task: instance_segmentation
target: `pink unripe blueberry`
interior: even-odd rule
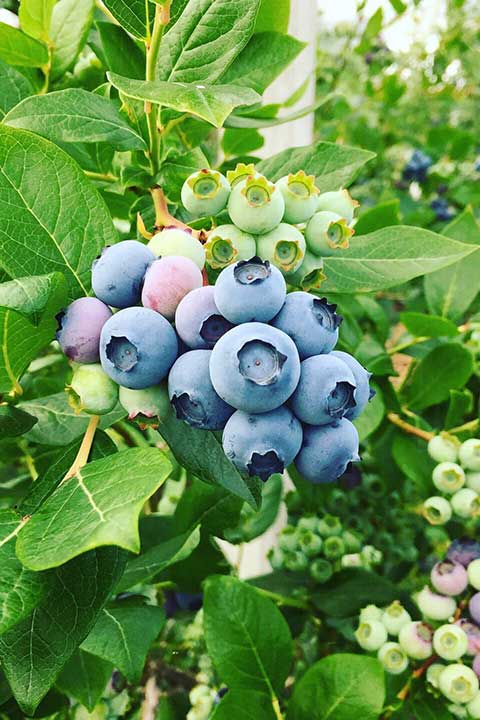
[[[179,256],[165,256],[152,263],[146,273],[142,293],[142,306],[155,310],[171,321],[174,319],[176,309],[180,302],[190,291],[202,287],[203,281],[202,273],[196,264],[188,258]]]
[[[480,654],[479,652],[474,658],[472,667],[476,675],[480,678]]]
[[[66,356],[73,361],[81,363],[94,363],[99,361],[99,349],[100,335],[104,324],[112,315],[110,308],[97,298],[89,297],[83,297],[74,301],[63,311],[56,316],[58,327],[56,338]]]
[[[442,594],[452,596],[458,595],[464,592],[468,584],[468,576],[464,567],[459,562],[453,562],[449,560],[436,563],[431,572],[431,580],[432,584],[437,591]]]
[[[480,624],[480,592],[476,592],[471,598],[469,602],[469,611],[471,616],[475,622]]]
[[[472,656],[480,652],[480,627],[476,624],[464,618],[461,618],[454,623],[461,628],[467,637],[468,643],[467,653]]]
[[[406,624],[401,629],[399,633],[399,644],[411,659],[424,660],[430,657],[432,653],[433,629],[429,624],[424,622],[415,621]]]

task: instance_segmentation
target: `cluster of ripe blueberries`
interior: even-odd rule
[[[444,560],[436,563],[432,569],[430,578],[433,589],[426,585],[414,598],[424,619],[413,621],[408,611],[397,600],[384,610],[371,604],[362,610],[356,636],[357,641],[362,648],[370,652],[376,652],[386,671],[392,674],[401,674],[408,668],[410,661],[423,663],[428,690],[449,700],[448,710],[456,717],[478,719],[480,715],[480,548],[479,542],[463,539],[452,542]]]
[[[220,239],[218,227],[209,233],[206,245],[187,227],[166,227],[152,237],[147,245],[131,239],[106,248],[92,268],[92,286],[96,296],[77,299],[59,317],[58,342],[75,365],[69,393],[76,407],[97,415],[111,411],[118,399],[131,416],[164,416],[166,395],[162,383],[168,377],[168,398],[178,417],[197,429],[223,431],[223,450],[240,472],[266,480],[272,473],[280,472],[294,461],[299,472],[311,482],[330,482],[342,474],[350,461],[358,460],[358,434],[352,422],[361,413],[370,397],[369,374],[350,354],[335,350],[341,318],[327,300],[302,291],[287,293],[289,274],[296,266],[285,267],[285,258],[298,257],[298,245],[282,231],[274,244],[264,242],[274,223],[278,231],[280,220],[294,217],[298,225],[310,218],[305,231],[322,212],[335,216],[318,231],[319,245],[346,233],[347,220],[329,211],[316,211],[319,199],[312,178],[300,172],[274,185],[257,173],[241,178],[241,167],[231,182],[215,171],[200,171],[186,181],[182,194],[185,207],[194,216],[216,215],[226,206],[237,233],[255,232],[251,247],[242,246],[233,230]],[[209,257],[220,271],[214,285],[205,284],[204,264]],[[332,205],[343,203],[348,195],[333,193]],[[303,259],[306,245],[301,229],[291,227],[304,241],[300,254]]]

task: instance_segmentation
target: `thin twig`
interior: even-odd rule
[[[76,475],[79,470],[88,462],[88,459],[94,439],[95,433],[100,420],[99,415],[91,415],[88,426],[76,457],[72,465],[62,480],[62,484],[70,478]]]
[[[435,436],[435,433],[423,430],[414,426],[407,422],[401,419],[399,415],[395,413],[391,412],[387,414],[388,420],[392,423],[407,433],[418,437],[428,442],[430,440]]]

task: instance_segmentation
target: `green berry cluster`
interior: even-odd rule
[[[365,545],[358,533],[345,528],[337,516],[326,514],[321,517],[314,515],[306,516],[299,519],[296,525],[289,524],[281,532],[278,539],[278,545],[270,554],[269,558],[273,569],[308,574],[315,583],[321,584],[328,581],[336,571],[349,567],[362,567],[370,569],[382,562],[382,552],[372,545]]]
[[[248,260],[256,255],[278,267],[292,286],[307,290],[319,286],[324,278],[322,271],[322,258],[349,247],[349,239],[353,233],[352,223],[357,202],[353,200],[346,189],[321,193],[315,184],[315,177],[300,170],[272,182],[256,170],[254,165],[240,163],[225,176],[216,170],[203,169],[191,174],[184,183],[181,195],[183,205],[192,219],[213,217],[225,221],[205,233],[208,239],[205,244],[207,266],[215,272],[238,260]]]
[[[454,515],[465,521],[478,517],[480,513],[480,438],[471,438],[462,443],[455,437],[446,433],[441,433],[430,440],[428,444],[428,453],[437,463],[432,474],[433,483],[439,494],[430,497],[423,503],[423,515],[433,525],[441,525],[447,523]]]

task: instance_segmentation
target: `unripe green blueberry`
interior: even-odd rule
[[[302,263],[298,269],[293,273],[289,274],[286,279],[288,283],[295,287],[300,288],[307,292],[313,289],[319,289],[326,276],[323,272],[323,260],[311,253],[307,250]]]
[[[373,604],[370,604],[365,607],[361,609],[359,619],[360,624],[364,622],[373,620],[378,621],[382,620],[383,613],[382,609]]]
[[[307,175],[302,169],[296,173],[285,176],[276,182],[276,185],[280,190],[283,196],[285,204],[284,220],[289,223],[299,223],[306,222],[315,212],[318,201],[319,191],[314,182],[316,178],[312,175]]]
[[[467,652],[468,646],[468,638],[465,632],[458,626],[451,624],[445,624],[436,629],[433,638],[433,647],[437,655],[441,658],[450,661],[458,660]]]
[[[342,556],[341,560],[341,564],[342,568],[359,567],[363,565],[362,559],[360,553],[349,553]]]
[[[304,531],[299,533],[298,540],[300,550],[309,558],[314,557],[319,554],[322,548],[322,540],[320,536],[310,531]]]
[[[432,653],[432,648],[433,630],[430,625],[424,622],[415,621],[406,624],[401,629],[399,633],[399,644],[409,657],[416,660],[424,660],[430,657]]]
[[[466,707],[461,705],[457,704],[450,703],[452,704],[447,705],[447,709],[455,718],[459,718],[462,720],[469,717]]]
[[[283,196],[279,190],[262,175],[252,175],[234,185],[231,192],[228,203],[228,212],[234,224],[242,230],[249,233],[258,234],[269,232],[281,222],[285,208]]]
[[[466,472],[466,486],[480,495],[480,472]]]
[[[248,260],[256,255],[256,244],[253,236],[242,231],[232,224],[225,224],[219,226],[211,231],[204,247],[206,254],[207,263],[214,269],[221,269],[235,262],[243,260]]]
[[[427,585],[416,596],[417,605],[424,616],[432,620],[447,620],[453,616],[457,606],[454,598],[441,595],[432,592]]]
[[[370,652],[378,651],[387,641],[387,632],[384,626],[380,621],[372,620],[368,620],[361,623],[355,632],[356,639],[361,648]]]
[[[136,418],[140,420],[145,419],[165,419],[171,410],[171,406],[168,395],[168,389],[165,383],[163,384],[142,389],[132,389],[124,387],[120,387],[119,392],[119,401],[123,408],[127,411],[129,419],[132,420]]]
[[[302,233],[295,227],[283,222],[269,232],[259,236],[256,244],[257,250],[256,254],[264,260],[268,260],[285,273],[295,272],[303,262],[306,248],[305,239]]]
[[[288,551],[294,551],[298,549],[298,534],[295,527],[291,525],[286,525],[282,530],[279,535],[278,540],[278,545],[281,550]]]
[[[190,258],[202,271],[205,263],[205,251],[203,245],[187,230],[174,227],[167,227],[154,235],[149,242],[147,247],[158,257],[171,256],[181,256]]]
[[[313,532],[318,532],[319,521],[316,515],[305,515],[299,519],[297,526],[297,530],[300,531],[307,530]]]
[[[99,415],[106,414],[113,410],[118,400],[119,387],[103,370],[99,363],[80,365],[75,367],[70,385],[67,388],[69,399],[69,404],[78,412],[84,411],[90,414]]]
[[[386,628],[389,635],[397,636],[404,625],[411,622],[411,617],[407,610],[406,610],[398,600],[391,603],[385,610],[382,616],[382,621]]]
[[[458,464],[451,462],[442,462],[435,467],[432,474],[433,483],[438,490],[447,494],[452,494],[462,488],[465,483],[465,472]]]
[[[382,562],[383,556],[382,552],[373,546],[371,545],[365,545],[362,549],[360,554],[364,563],[368,566],[374,565],[378,565]]]
[[[422,509],[422,513],[426,520],[432,525],[444,525],[452,518],[452,509],[449,501],[440,496],[432,496],[425,501]]]
[[[434,688],[438,689],[439,685],[439,678],[445,667],[445,665],[440,663],[434,663],[427,668],[426,678],[427,682]]]
[[[387,673],[395,675],[403,673],[407,668],[409,664],[409,660],[407,655],[398,642],[387,642],[378,650],[378,659]]]
[[[479,682],[477,677],[471,668],[459,663],[453,663],[445,667],[439,677],[439,688],[443,695],[452,702],[456,703],[465,704],[471,702],[476,696],[479,691]]]
[[[209,169],[202,169],[190,175],[185,181],[182,187],[181,194],[181,200],[186,210],[195,217],[203,217],[212,215],[216,215],[223,210],[226,206],[230,192],[230,185],[227,180],[220,172]]]
[[[352,222],[355,210],[359,205],[358,201],[354,200],[346,189],[340,189],[339,191],[327,192],[320,194],[317,205],[317,211],[327,211],[334,212],[346,219],[348,223]]]
[[[354,233],[353,229],[349,227],[346,220],[342,217],[332,212],[322,211],[316,213],[309,221],[306,228],[305,235],[308,248],[311,252],[319,256],[332,256],[339,250],[343,250],[349,248],[349,239]]]
[[[468,470],[480,471],[480,438],[471,438],[462,443],[459,450],[459,457],[461,465]]]
[[[466,708],[470,717],[476,720],[480,719],[480,692],[467,704]]]
[[[285,554],[285,559],[284,563],[286,568],[292,572],[304,572],[308,567],[308,559],[304,553],[300,551],[293,551]]]
[[[318,583],[322,584],[328,581],[332,577],[333,573],[333,569],[331,563],[327,560],[322,558],[318,558],[313,561],[310,566],[310,574],[313,579]]]
[[[341,535],[342,531],[342,524],[339,518],[335,516],[327,514],[318,520],[318,531],[323,537],[336,536]]]
[[[480,558],[478,558],[469,563],[467,569],[468,579],[471,586],[476,590],[480,591]]]
[[[460,517],[465,519],[477,516],[480,512],[480,497],[475,491],[469,488],[463,488],[455,493],[450,499],[453,512]]]
[[[284,565],[284,554],[282,550],[278,548],[274,548],[269,552],[268,557],[271,566],[273,570],[279,570],[283,569]]]
[[[442,433],[434,437],[428,442],[428,452],[431,458],[438,463],[447,462],[457,462],[460,443],[457,438],[446,433]]]
[[[360,539],[354,532],[348,530],[343,532],[341,536],[344,542],[347,553],[359,553],[362,548],[362,543]]]
[[[235,169],[227,171],[227,180],[232,188],[240,182],[247,179],[250,176],[257,174],[255,170],[255,166],[253,163],[247,164],[241,163],[237,163]]]
[[[323,552],[326,558],[333,560],[341,558],[345,553],[345,546],[343,541],[341,537],[335,536],[328,536],[324,541],[323,548]]]

